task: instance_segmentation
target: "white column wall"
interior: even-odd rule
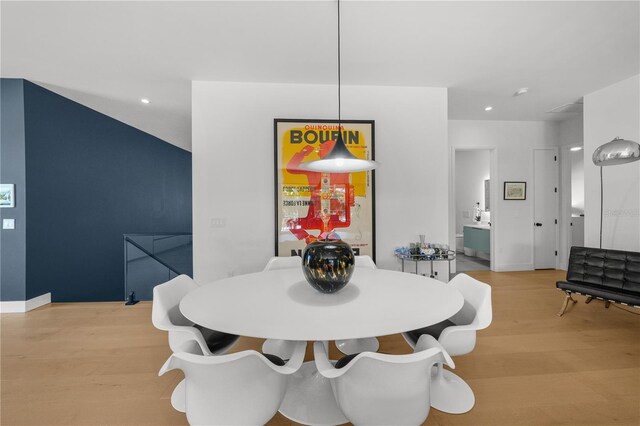
[[[233,275],[261,270],[274,251],[274,161],[273,118],[325,119],[337,117],[336,86],[330,85],[273,84],[195,81],[192,86],[193,142],[193,194],[194,278],[202,283]],[[448,161],[447,90],[443,88],[356,86],[343,87],[342,103],[344,119],[375,119],[375,155],[381,165],[376,172],[376,249],[378,267],[399,270],[399,264],[393,256],[393,248],[416,240],[418,234],[426,234],[429,241],[444,242],[448,241]]]
[[[592,247],[599,247],[600,193],[600,169],[592,163],[592,155],[596,148],[617,136],[622,138],[640,142],[640,74],[592,93],[584,97],[584,161],[585,183],[585,246]],[[604,195],[603,236],[602,247],[623,250],[640,251],[640,161],[631,164],[603,167]]]

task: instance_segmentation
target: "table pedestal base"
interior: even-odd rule
[[[329,380],[318,373],[315,362],[305,362],[297,372],[291,375],[284,400],[278,411],[290,420],[307,425],[327,426],[348,423],[337,404],[334,397]]]

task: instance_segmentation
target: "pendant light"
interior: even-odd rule
[[[376,161],[357,158],[347,148],[342,134],[341,123],[341,66],[340,11],[340,0],[337,0],[337,54],[338,76],[338,136],[334,146],[328,155],[321,159],[302,163],[298,168],[310,171],[332,173],[345,173],[366,171],[375,169],[378,165]]]
[[[603,177],[602,168],[605,166],[611,166],[629,163],[640,160],[640,145],[636,142],[616,137],[611,141],[599,146],[594,152],[592,156],[592,160],[595,165],[600,167],[600,199],[601,203],[600,216],[600,224],[599,247],[602,248],[603,207]]]

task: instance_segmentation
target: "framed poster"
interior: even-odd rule
[[[304,248],[308,243],[317,239],[328,227],[351,245],[356,255],[369,255],[375,260],[375,190],[374,170],[351,173],[325,173],[302,170],[298,167],[301,163],[321,159],[329,153],[340,130],[347,147],[357,158],[374,160],[374,120],[342,120],[339,129],[337,120],[274,119],[275,173],[275,256],[288,256],[301,255]]]
[[[0,207],[5,208],[11,208],[15,207],[15,184],[0,184]]]
[[[503,200],[526,200],[526,182],[504,182],[504,193]]]

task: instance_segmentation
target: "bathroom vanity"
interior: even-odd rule
[[[464,225],[463,229],[464,247],[485,253],[488,255],[490,254],[490,225],[479,224],[477,225]]]

